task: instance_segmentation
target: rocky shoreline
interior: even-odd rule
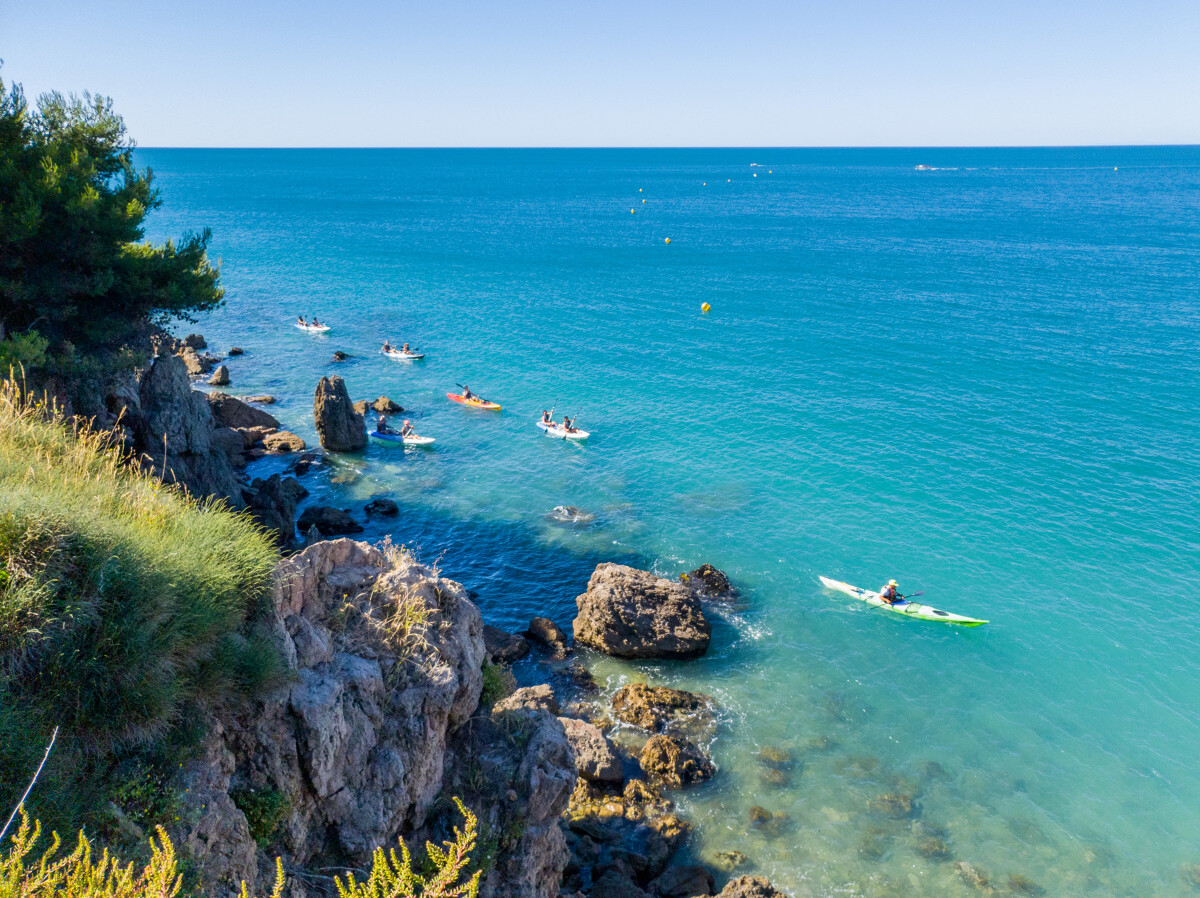
[[[212,710],[202,750],[180,770],[186,806],[172,835],[192,858],[207,894],[235,896],[242,881],[266,888],[275,876],[274,857],[282,856],[292,896],[332,894],[332,873],[369,867],[371,851],[403,837],[413,845],[446,836],[455,796],[479,815],[484,898],[552,898],[562,895],[602,898],[774,897],[780,894],[765,879],[738,874],[751,863],[737,852],[723,852],[711,867],[674,862],[692,830],[670,799],[671,792],[719,775],[707,749],[716,731],[710,697],[639,683],[625,685],[606,705],[575,649],[621,658],[695,658],[706,652],[712,630],[703,607],[734,595],[726,576],[707,564],[675,581],[618,564],[599,564],[577,602],[572,638],[554,621],[535,617],[521,635],[486,626],[466,589],[387,543],[378,547],[340,537],[364,530],[349,510],[309,505],[301,479],[330,452],[355,451],[365,445],[367,402],[354,403],[342,377],[323,377],[314,392],[314,418],[323,449],[311,450],[263,408],[275,400],[193,390],[196,379],[221,388],[232,380],[227,360],[209,353],[202,335],[159,337],[152,362],[106,395],[107,426],[119,428],[131,454],[160,477],[197,495],[221,498],[274,532],[284,556],[274,571],[268,635],[288,667],[282,685],[241,711]],[[516,690],[506,667],[532,651],[547,661],[539,683]],[[287,473],[251,479],[244,472],[249,462],[270,454],[292,456]],[[381,496],[363,510],[370,516],[398,514],[396,503]],[[401,407],[385,396],[369,407],[388,414]]]

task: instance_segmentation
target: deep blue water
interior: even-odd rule
[[[635,674],[712,692],[726,708],[715,782],[678,798],[700,825],[697,855],[734,847],[798,895],[970,895],[953,862],[971,862],[1005,892],[1010,873],[1028,877],[1054,895],[1194,895],[1181,866],[1200,862],[1200,623],[1200,445],[1200,150],[1191,147],[1005,150],[251,151],[143,150],[166,200],[148,235],[156,240],[208,225],[228,293],[227,306],[196,325],[219,351],[240,344],[247,354],[230,362],[234,393],[275,393],[282,422],[313,442],[311,392],[322,373],[342,373],[356,398],[395,397],[437,445],[431,453],[372,448],[312,480],[315,497],[356,508],[377,492],[396,497],[404,512],[388,533],[478,592],[487,618],[514,627],[543,612],[566,624],[597,560],[636,560],[671,575],[710,560],[741,585],[748,608],[720,617],[710,655],[689,665],[594,664],[611,688]],[[817,573],[875,588],[892,575],[933,605],[993,621],[973,631],[903,620],[822,590]],[[585,448],[545,439],[532,424],[551,402],[594,434]],[[788,786],[764,784],[754,754],[764,745],[789,747],[799,760]],[[881,792],[915,795],[919,817],[895,822],[867,809]],[[445,400],[459,382],[505,405],[501,414],[468,411]],[[385,336],[426,349],[426,362],[400,365],[375,352]],[[595,512],[593,526],[566,530],[545,515],[564,502]],[[748,824],[751,804],[791,816],[773,839]],[[290,326],[301,312],[334,325],[318,338]],[[919,845],[933,835],[947,842],[951,860],[923,857]]]

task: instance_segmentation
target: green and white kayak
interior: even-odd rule
[[[826,588],[842,592],[874,606],[880,607],[898,614],[923,620],[950,623],[968,627],[973,627],[988,623],[990,621],[971,618],[947,612],[915,602],[903,600],[890,604],[882,600],[878,592],[870,591],[822,576],[820,580]]]

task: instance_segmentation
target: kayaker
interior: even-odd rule
[[[549,427],[554,427],[555,423],[552,417],[552,412],[543,409],[541,423]]]
[[[881,599],[888,604],[894,604],[904,598],[898,592],[896,580],[892,579],[885,586],[881,587],[879,594]]]
[[[391,352],[392,348],[389,341],[385,339],[385,341],[382,347],[382,352],[387,353]]]
[[[576,431],[573,425],[573,421],[569,416],[565,416],[561,425],[562,429],[569,433]]]
[[[405,419],[400,432],[401,437],[416,436],[415,431],[409,419]]]
[[[388,424],[385,416],[381,415],[377,418],[376,432],[382,434],[390,434],[394,432]]]
[[[468,386],[464,385],[463,388],[462,396],[465,400],[472,401],[476,401],[478,398],[469,388]]]
[[[298,322],[301,327],[306,327],[307,324],[303,315],[298,316]]]
[[[401,352],[406,353],[406,354],[411,352],[409,347],[409,343],[406,342],[402,345]]]
[[[314,316],[311,326],[314,327],[319,327],[321,326],[319,320]]]

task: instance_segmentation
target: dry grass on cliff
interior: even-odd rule
[[[81,832],[74,850],[68,854],[60,852],[61,843],[56,832],[44,849],[40,849],[44,831],[24,813],[7,851],[0,854],[0,898],[176,898],[184,884],[172,842],[163,828],[158,828],[157,837],[148,843],[148,861],[140,871],[132,864],[124,865],[105,850],[96,856],[91,841]],[[334,879],[339,898],[476,898],[482,872],[467,873],[477,841],[478,821],[459,799],[454,799],[464,818],[464,827],[454,829],[454,839],[439,846],[427,842],[426,850],[434,871],[425,877],[414,870],[412,856],[406,844],[400,840],[400,852],[375,849],[371,871],[365,881],[358,881],[352,874]],[[286,882],[282,864],[277,858],[275,884],[270,898],[282,898]],[[253,898],[243,882],[239,898]]]
[[[36,763],[51,728],[60,724],[64,736],[35,795],[55,825],[77,826],[88,802],[96,800],[97,777],[90,774],[124,751],[145,748],[165,738],[200,705],[252,688],[275,668],[274,654],[251,636],[247,627],[263,606],[276,553],[271,539],[248,518],[218,505],[196,501],[129,466],[109,435],[73,427],[53,410],[29,401],[11,381],[0,382],[0,807],[11,807]]]

